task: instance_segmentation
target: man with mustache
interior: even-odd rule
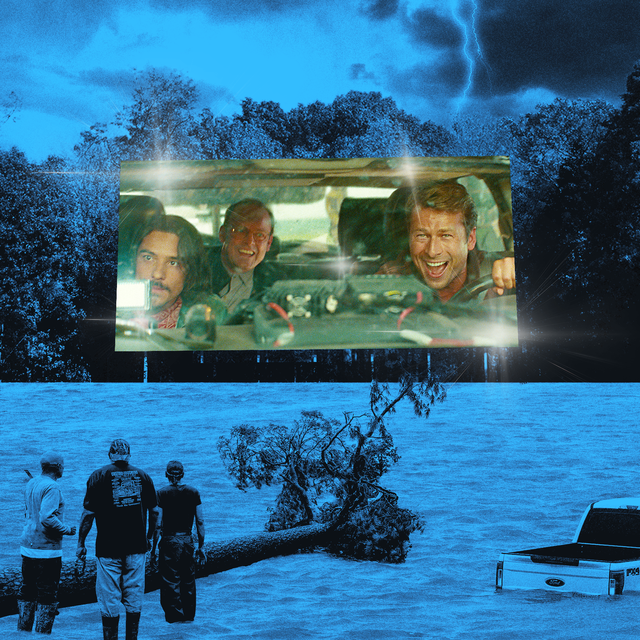
[[[195,304],[201,303],[208,304],[216,314],[219,320],[227,313],[220,300],[206,293],[209,279],[203,242],[199,233],[193,225],[179,216],[159,214],[151,218],[139,228],[133,242],[135,278],[151,281],[151,313],[146,319],[154,328],[165,329],[181,328],[184,324],[187,312]]]
[[[219,231],[219,238],[222,243],[221,253],[215,257],[211,266],[212,272],[212,291],[219,295],[230,313],[234,312],[242,301],[258,295],[275,281],[276,277],[270,265],[263,262],[273,242],[274,220],[273,214],[260,200],[248,198],[231,205],[226,212],[224,222]]]

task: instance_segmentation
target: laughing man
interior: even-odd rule
[[[407,208],[407,225],[409,236],[409,250],[414,274],[433,290],[441,302],[446,302],[472,282],[491,273],[495,286],[493,291],[500,296],[507,289],[515,288],[515,265],[513,257],[486,253],[476,250],[476,234],[477,214],[473,201],[464,187],[455,181],[445,181],[415,189],[410,196]]]

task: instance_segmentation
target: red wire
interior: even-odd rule
[[[413,306],[403,310],[398,319],[397,325],[397,329],[400,330],[401,325],[403,321],[409,314],[415,310],[415,306]],[[418,291],[416,297],[416,304],[421,304],[423,296],[421,291]]]
[[[269,302],[266,306],[271,308],[275,311],[287,322],[290,333],[294,334],[294,327],[289,318],[285,310],[278,304],[273,302]],[[280,346],[277,340],[274,342],[274,346]]]

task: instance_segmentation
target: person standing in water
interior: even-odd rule
[[[159,526],[162,536],[159,548],[159,567],[161,578],[161,592],[160,599],[167,623],[190,622],[194,620],[196,608],[196,596],[194,544],[192,534],[194,519],[198,538],[198,548],[195,553],[201,560],[205,559],[203,548],[205,537],[205,531],[201,500],[199,491],[193,487],[182,483],[184,468],[181,462],[174,460],[167,463],[166,476],[170,484],[158,490],[158,505],[160,509]]]

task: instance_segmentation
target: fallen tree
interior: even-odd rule
[[[441,385],[431,378],[419,383],[409,376],[400,381],[397,391],[392,394],[388,385],[371,384],[370,413],[355,416],[349,412],[344,413],[342,422],[326,418],[319,412],[304,412],[291,428],[272,424],[260,429],[244,425],[233,427],[230,438],[221,438],[218,445],[224,463],[240,490],[282,482],[282,490],[263,533],[237,538],[224,543],[209,543],[204,546],[205,560],[198,565],[197,576],[201,577],[254,563],[268,558],[319,548],[342,557],[391,562],[403,562],[410,548],[409,535],[423,527],[419,516],[398,506],[398,495],[379,484],[380,478],[399,458],[391,436],[385,427],[385,419],[403,398],[410,400],[417,415],[428,417],[430,406],[445,395]],[[95,602],[96,558],[88,556],[85,561],[71,560],[63,561],[58,599],[60,608]],[[0,570],[0,617],[17,613],[16,597],[21,581],[20,568]],[[160,585],[156,554],[148,554],[146,570],[146,592],[156,590]]]
[[[302,549],[322,545],[336,532],[328,525],[314,525],[271,533],[263,533],[234,539],[224,543],[211,543],[204,545],[205,560],[197,565],[197,577],[202,577],[242,566],[246,566],[271,557],[295,553]],[[68,560],[63,561],[60,585],[58,596],[60,608],[96,602],[95,586],[96,578],[96,557],[87,557],[86,561]],[[22,580],[20,568],[11,568],[0,571],[0,617],[17,614],[17,594]],[[157,555],[147,554],[145,592],[159,590],[160,584],[157,559]]]
[[[410,548],[409,537],[415,530],[423,530],[420,516],[398,506],[398,495],[380,484],[381,478],[399,459],[392,437],[386,427],[386,418],[395,412],[398,403],[406,399],[411,403],[415,414],[427,418],[434,402],[443,400],[446,394],[440,383],[430,376],[420,382],[406,374],[392,392],[388,384],[371,383],[369,411],[360,415],[345,411],[341,421],[324,417],[319,411],[303,411],[300,418],[291,426],[272,424],[257,427],[245,424],[233,427],[230,437],[219,438],[218,446],[223,462],[241,490],[282,483],[282,488],[266,526],[270,532],[317,523],[327,524],[343,533],[327,538],[326,550],[346,558],[392,562],[403,562]]]

